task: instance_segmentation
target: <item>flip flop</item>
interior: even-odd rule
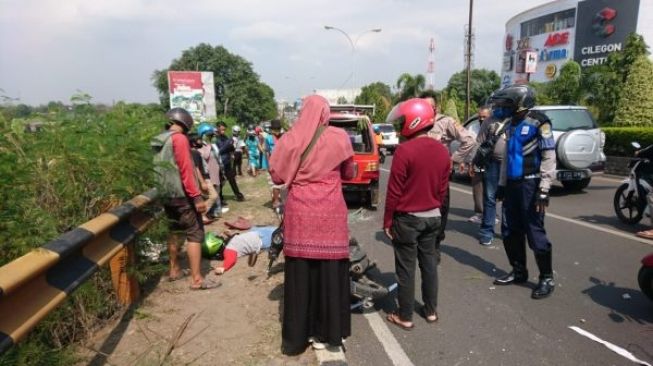
[[[436,311],[434,314],[427,315],[425,309],[423,308],[421,308],[421,312],[420,310],[421,315],[426,321],[428,323],[435,323],[439,320],[439,316]],[[432,317],[433,317],[434,315],[435,319],[429,318]]]
[[[171,282],[177,281],[184,278],[188,277],[190,274],[190,270],[188,269],[182,269],[178,275],[174,277],[168,277],[168,281]]]
[[[395,313],[389,313],[386,318],[386,320],[402,329],[406,331],[411,331],[414,327],[414,323],[409,326],[402,324],[400,317]]]
[[[196,291],[203,290],[208,290],[220,287],[223,284],[220,282],[215,282],[211,280],[207,280],[205,279],[200,285],[199,287],[190,286],[190,290]]]

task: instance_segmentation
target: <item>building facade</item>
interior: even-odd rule
[[[546,82],[555,79],[558,75],[561,67],[570,60],[578,62],[583,68],[604,63],[611,52],[618,52],[623,49],[626,38],[629,33],[638,31],[638,18],[640,10],[640,0],[557,0],[525,11],[511,18],[506,24],[506,30],[502,64],[502,86],[524,83],[531,81]]]

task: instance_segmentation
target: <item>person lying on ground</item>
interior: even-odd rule
[[[233,233],[229,231],[225,231],[221,236],[225,239],[227,243],[223,253],[224,260],[221,266],[216,267],[214,270],[216,274],[221,275],[230,270],[236,263],[238,257],[249,256],[248,263],[250,267],[255,265],[259,253],[262,249],[266,249],[270,247],[272,239],[272,234],[276,227],[270,226],[264,227],[255,227],[246,232],[240,233]]]

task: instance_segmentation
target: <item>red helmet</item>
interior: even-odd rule
[[[255,129],[255,133],[258,134],[259,134],[264,130],[260,127],[258,125]]]
[[[386,123],[399,124],[401,131],[401,135],[407,138],[411,137],[418,132],[422,131],[433,126],[434,124],[434,113],[433,108],[429,102],[421,98],[412,98],[396,105],[390,112],[386,120]]]

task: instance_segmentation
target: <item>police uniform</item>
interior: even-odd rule
[[[525,242],[528,240],[529,247],[533,250],[540,273],[540,281],[550,281],[549,286],[554,287],[551,255],[552,245],[547,236],[544,226],[544,210],[537,212],[536,205],[539,199],[548,203],[548,192],[555,174],[556,159],[555,150],[555,141],[552,133],[550,120],[541,113],[532,112],[521,121],[512,120],[506,131],[506,147],[502,164],[500,183],[504,188],[505,197],[504,204],[506,214],[503,235],[504,248],[514,272],[521,274],[522,281],[517,281],[513,278],[511,282],[523,282],[527,279]],[[535,290],[532,297],[539,298],[549,295],[537,297]]]

